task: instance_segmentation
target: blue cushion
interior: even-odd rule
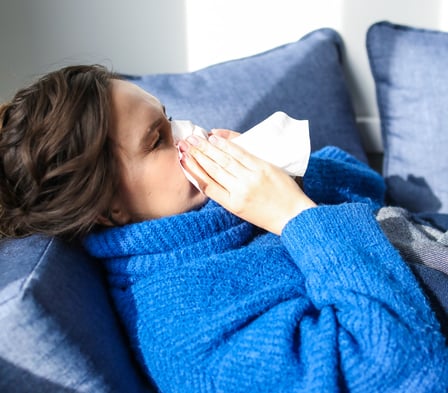
[[[393,24],[386,22],[379,22],[369,28],[367,36],[367,48],[372,71],[375,82],[384,143],[384,158],[383,171],[388,188],[388,202],[416,213],[416,217],[426,220],[444,230],[448,230],[448,184],[447,180],[448,166],[448,33]]]
[[[195,72],[178,74],[164,74],[127,77],[141,87],[159,98],[166,106],[168,115],[176,119],[188,119],[206,129],[223,128],[244,132],[276,111],[284,111],[296,119],[309,119],[312,151],[328,145],[339,146],[365,162],[366,158],[356,126],[354,114],[342,67],[342,42],[340,36],[332,29],[320,29],[309,34],[296,42],[281,46],[260,54],[211,66]]]
[[[86,256],[82,251],[59,240],[38,236],[33,236],[23,239],[0,240],[0,392],[76,392],[80,391],[99,392],[140,392],[149,391],[144,385],[130,354],[109,301],[101,272],[93,260]]]

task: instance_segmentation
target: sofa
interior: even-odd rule
[[[366,47],[376,88],[384,148],[380,167],[377,156],[368,155],[362,144],[346,79],[344,44],[338,32],[325,28],[310,32],[299,40],[250,57],[224,62],[193,72],[180,74],[128,75],[122,76],[159,97],[166,107],[168,116],[178,119],[189,119],[206,129],[221,127],[243,132],[276,111],[284,111],[296,119],[309,119],[312,152],[330,144],[338,146],[382,173],[387,183],[387,204],[406,209],[416,221],[432,226],[443,232],[448,230],[448,183],[445,176],[448,171],[448,131],[445,125],[448,112],[448,33],[422,29],[385,22],[378,22],[371,26],[366,37]],[[139,367],[111,302],[101,264],[84,252],[81,242],[66,242],[57,238],[35,235],[24,239],[0,239],[0,392],[149,392],[157,390]],[[448,277],[442,270],[414,263],[413,268],[444,327],[448,319]]]

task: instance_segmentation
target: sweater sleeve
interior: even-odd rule
[[[307,210],[288,223],[282,234],[282,240],[296,263],[305,276],[307,293],[316,310],[314,325],[315,340],[303,341],[304,350],[313,351],[313,345],[318,346],[326,332],[317,328],[324,318],[334,317],[337,345],[332,349],[337,352],[343,377],[349,391],[369,392],[374,391],[424,392],[446,391],[448,383],[448,365],[447,350],[437,321],[411,272],[380,230],[368,206],[354,203],[335,206],[323,206]],[[302,319],[300,329],[306,325]]]

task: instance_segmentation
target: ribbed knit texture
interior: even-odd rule
[[[327,148],[312,156],[305,182],[307,192],[323,205],[303,212],[288,223],[281,236],[266,233],[230,214],[213,202],[209,202],[201,209],[180,215],[112,229],[89,236],[84,243],[91,254],[104,259],[114,300],[138,357],[148,374],[163,392],[390,392],[446,392],[448,387],[448,353],[437,322],[412,274],[378,227],[372,211],[381,204],[384,188],[381,177],[336,148]]]

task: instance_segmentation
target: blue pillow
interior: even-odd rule
[[[310,134],[312,151],[328,145],[337,145],[366,163],[366,157],[356,125],[353,109],[342,67],[342,56],[343,44],[338,33],[330,29],[321,29],[310,33],[298,41],[278,47],[260,54],[211,66],[195,72],[179,74],[163,74],[128,77],[132,81],[160,99],[167,109],[167,114],[175,119],[189,119],[206,129],[223,128],[244,132],[276,111],[283,111],[298,119],[308,119],[310,123]]]
[[[386,22],[379,22],[370,27],[367,34],[367,47],[371,68],[376,85],[377,98],[381,120],[384,151],[383,174],[386,178],[388,199],[389,204],[403,207],[415,213],[417,217],[426,220],[444,230],[448,230],[448,65],[448,33],[399,25]]]
[[[109,299],[101,271],[92,259],[85,254],[80,247],[75,248],[57,239],[34,235],[23,239],[2,239],[0,243],[0,392],[136,392],[153,391],[143,381],[132,359],[129,347],[120,329]]]

